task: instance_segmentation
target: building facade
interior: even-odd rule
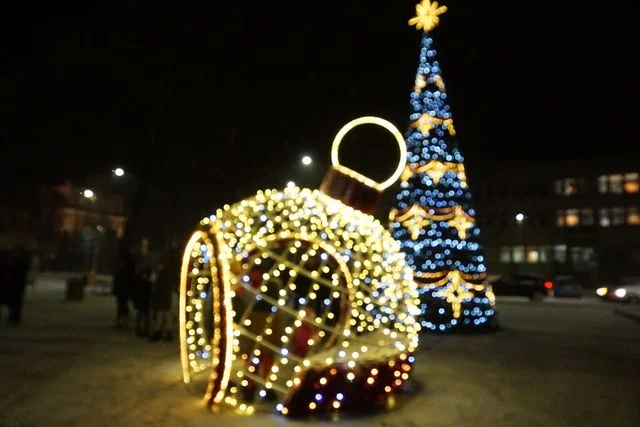
[[[558,275],[573,275],[586,287],[595,287],[602,284],[639,280],[640,274],[640,160],[632,157],[586,160],[574,159],[563,161],[517,165],[494,165],[470,170],[470,183],[477,209],[477,221],[481,227],[489,271],[493,276],[518,273],[536,273],[551,277]]]
[[[98,188],[92,189],[76,186],[68,181],[61,184],[44,187],[40,199],[40,207],[41,225],[39,235],[39,248],[43,270],[48,270],[109,272],[113,266],[117,252],[117,245],[124,232],[126,222],[125,209],[125,198],[121,195],[102,190]]]

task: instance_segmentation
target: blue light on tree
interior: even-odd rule
[[[475,213],[463,163],[464,159],[457,146],[455,128],[440,68],[429,32],[438,24],[440,16],[447,8],[429,0],[424,0],[416,6],[417,16],[408,22],[423,30],[419,63],[413,92],[410,97],[411,108],[410,126],[406,134],[408,152],[406,165],[401,178],[401,186],[390,214],[390,225],[393,236],[400,242],[420,286],[422,316],[421,323],[426,330],[440,332],[456,329],[491,329],[497,327],[495,300],[491,287],[486,283],[487,273],[483,249],[479,242],[480,231],[475,222]]]

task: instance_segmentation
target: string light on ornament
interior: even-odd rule
[[[257,399],[269,399],[281,414],[291,416],[371,409],[371,401],[389,406],[393,393],[410,377],[420,328],[416,317],[419,313],[418,290],[399,244],[371,214],[381,193],[398,179],[403,169],[403,160],[390,178],[380,184],[340,164],[338,150],[343,137],[356,126],[367,124],[379,125],[390,131],[398,141],[402,160],[407,152],[401,133],[390,123],[377,117],[364,117],[350,122],[337,133],[332,148],[332,165],[318,190],[300,188],[292,184],[281,190],[258,191],[255,196],[217,210],[215,215],[203,219],[187,245],[183,261],[180,301],[181,358],[185,383],[211,369],[205,399],[210,407],[231,406],[244,413],[254,413]]]

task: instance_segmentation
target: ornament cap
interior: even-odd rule
[[[331,159],[334,168],[338,168],[366,184],[375,188],[381,192],[395,183],[401,175],[405,164],[407,153],[407,147],[404,138],[398,129],[390,122],[384,119],[373,116],[365,116],[353,120],[343,126],[336,135],[332,144]],[[374,124],[382,127],[389,131],[394,137],[398,145],[400,153],[399,162],[395,171],[388,179],[381,183],[375,181],[340,164],[339,157],[339,148],[343,138],[349,132],[355,127],[363,124]]]
[[[375,209],[380,194],[387,188],[397,181],[403,171],[407,154],[407,148],[403,137],[399,130],[390,122],[381,118],[372,116],[365,116],[353,120],[342,127],[335,137],[332,146],[331,158],[333,166],[327,173],[320,187],[320,191],[331,197],[339,200],[350,206],[371,214]],[[394,173],[388,179],[381,183],[375,181],[339,163],[339,150],[340,144],[345,135],[355,127],[364,124],[375,124],[388,130],[395,138],[399,148],[400,156],[398,165]]]
[[[328,196],[341,201],[345,204],[366,213],[372,214],[374,212],[381,194],[381,191],[376,187],[374,182],[361,175],[360,176],[353,174],[351,170],[340,165],[329,168],[320,186],[319,190]]]

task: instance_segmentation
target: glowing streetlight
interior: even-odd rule
[[[82,194],[85,198],[89,199],[93,198],[95,194],[94,193],[91,189],[85,189]]]
[[[115,176],[120,177],[124,176],[125,174],[125,172],[123,168],[117,167],[119,168],[114,169],[113,172]]]
[[[310,165],[312,162],[312,158],[310,156],[306,155],[302,157],[302,164],[306,166]]]
[[[522,220],[523,222],[525,216],[524,215],[523,213],[520,213],[516,214],[515,218],[518,223],[522,223]]]
[[[287,187],[295,187],[295,182],[291,181],[290,180],[287,184]]]

